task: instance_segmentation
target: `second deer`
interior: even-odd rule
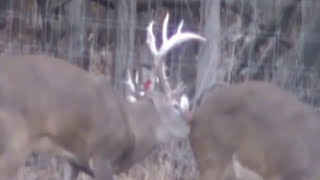
[[[320,119],[311,108],[301,102],[292,94],[270,83],[255,81],[249,81],[244,83],[221,88],[208,94],[199,107],[195,109],[191,123],[190,141],[200,172],[200,180],[222,180],[226,168],[232,161],[233,157],[237,157],[241,164],[257,173],[265,180],[300,180],[304,179],[309,180],[316,180],[320,178],[320,145],[319,141],[320,135]]]

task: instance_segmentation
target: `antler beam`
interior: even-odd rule
[[[174,91],[175,92],[179,92],[182,90],[177,89],[173,91],[172,90],[165,74],[165,70],[164,57],[170,50],[184,42],[192,40],[206,41],[207,40],[203,37],[194,33],[190,32],[182,32],[183,22],[184,21],[181,21],[175,34],[174,34],[169,40],[167,36],[167,32],[169,17],[169,13],[167,13],[165,18],[163,22],[162,37],[162,42],[163,40],[161,47],[157,50],[156,43],[156,39],[153,33],[153,26],[154,22],[152,20],[147,27],[147,38],[146,42],[151,52],[154,57],[154,71],[155,75],[159,77],[160,84],[163,88],[165,92],[168,96],[172,96]],[[179,86],[176,88],[180,88],[184,86]]]

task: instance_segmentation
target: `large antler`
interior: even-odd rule
[[[174,96],[176,94],[181,93],[184,89],[184,88],[183,84],[178,85],[176,89],[172,90],[166,76],[165,71],[164,57],[168,52],[169,51],[178,45],[190,40],[196,40],[205,41],[207,40],[203,37],[194,33],[190,32],[180,32],[182,31],[183,21],[181,21],[178,27],[176,34],[175,34],[169,39],[168,40],[167,33],[167,27],[169,19],[169,13],[167,13],[165,18],[163,22],[162,37],[163,44],[161,46],[158,51],[156,45],[156,41],[155,37],[153,33],[153,22],[152,20],[147,28],[147,38],[146,42],[149,47],[151,52],[154,57],[154,69],[155,77],[159,77],[159,82],[166,94],[170,97]],[[154,84],[155,80],[153,80]]]

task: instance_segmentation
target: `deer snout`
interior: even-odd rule
[[[191,111],[190,110],[186,110],[182,112],[182,115],[186,122],[189,124],[191,123],[193,115]]]

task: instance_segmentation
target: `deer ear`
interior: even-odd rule
[[[189,104],[189,100],[187,96],[184,94],[183,94],[180,99],[180,107],[182,111],[186,111],[189,110],[190,106]]]
[[[187,123],[190,123],[191,122],[193,117],[192,116],[192,112],[190,111],[190,107],[189,100],[186,94],[183,94],[180,99],[180,108],[183,116]]]

